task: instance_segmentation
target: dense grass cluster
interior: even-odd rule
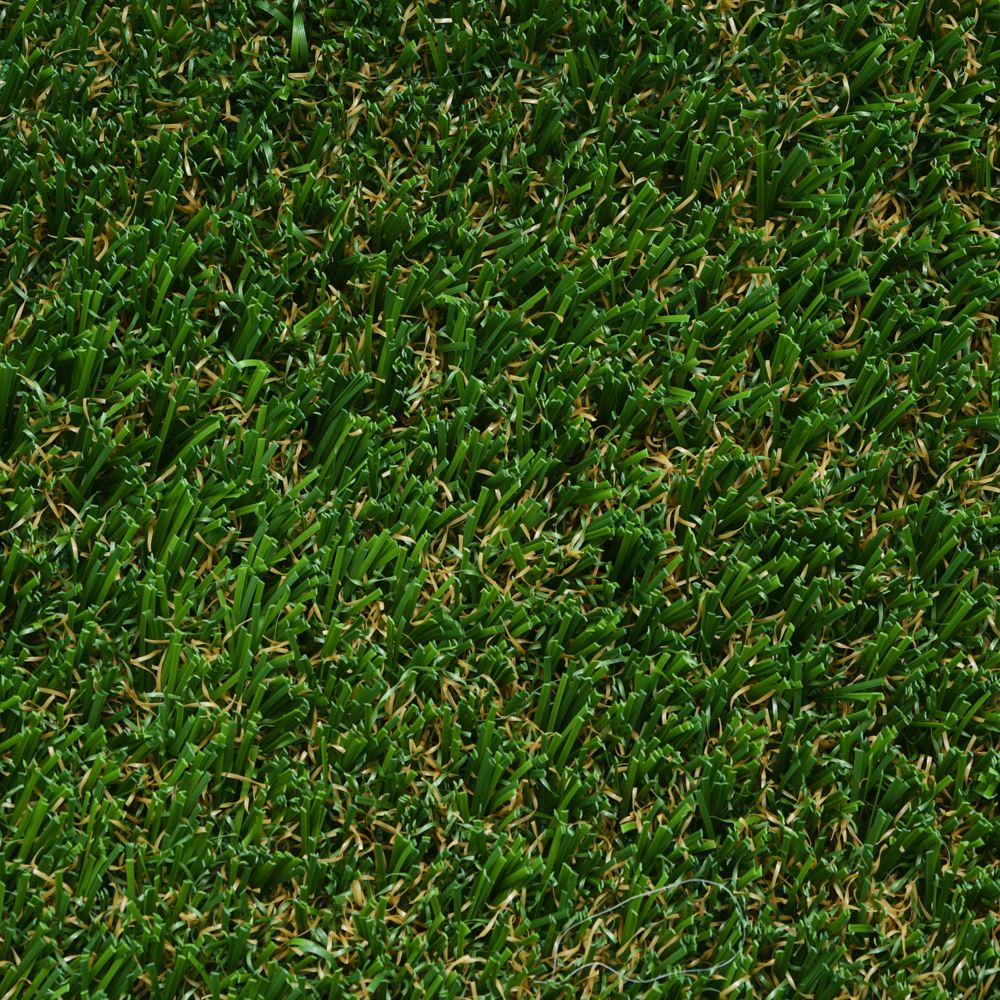
[[[600,0],[173,0],[19,2],[0,6],[0,997],[125,998],[815,997],[985,997],[1000,989],[1000,629],[999,163],[1000,5],[994,1]],[[658,984],[642,988],[586,964],[597,960]],[[580,919],[659,886],[595,926]]]

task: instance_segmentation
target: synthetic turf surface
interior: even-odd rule
[[[998,987],[1000,716],[1000,408],[998,404],[1000,4],[985,2],[429,2],[26,2],[0,5],[0,996],[24,998],[565,997],[989,997]],[[635,894],[689,880],[609,914],[602,929],[579,921]],[[663,981],[637,987],[588,962]]]

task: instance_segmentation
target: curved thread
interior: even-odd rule
[[[548,981],[554,980],[558,965],[559,945],[567,933],[573,928],[596,920],[621,908],[633,901],[664,893],[685,885],[697,884],[715,887],[727,893],[732,900],[737,914],[741,933],[740,952],[745,951],[747,928],[745,913],[738,897],[728,886],[713,880],[701,878],[688,878],[631,896],[597,913],[584,916],[566,926],[556,939],[553,947],[552,966],[553,974]],[[587,969],[601,969],[614,974],[623,982],[639,985],[649,985],[675,976],[713,974],[736,961],[736,952],[724,961],[707,966],[671,970],[652,977],[638,978],[627,976],[623,970],[599,961],[588,962],[569,967],[563,975],[571,976]]]

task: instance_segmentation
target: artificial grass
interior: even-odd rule
[[[1000,714],[996,612],[1000,540],[997,161],[1000,6],[995,2],[528,2],[28,2],[0,4],[0,857],[0,995],[7,997],[612,997],[985,997],[997,989]],[[608,916],[602,934],[583,918],[660,887]],[[638,987],[590,962],[660,982]]]

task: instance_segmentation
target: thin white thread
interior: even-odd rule
[[[747,932],[746,916],[739,898],[728,886],[714,880],[701,878],[687,878],[671,884],[633,895],[599,912],[582,917],[569,924],[557,937],[553,947],[552,962],[553,975],[544,981],[554,981],[559,966],[558,953],[560,944],[568,932],[574,928],[594,921],[621,908],[634,901],[665,893],[686,885],[697,884],[715,887],[727,893],[732,900],[737,914],[741,935],[739,954],[745,951]],[[735,953],[724,961],[708,966],[674,969],[652,977],[640,978],[628,976],[623,970],[599,961],[589,962],[568,967],[561,975],[573,976],[586,969],[601,969],[614,974],[620,981],[636,985],[649,985],[676,976],[711,975],[736,962],[739,953]]]
[[[565,64],[557,64],[551,67],[535,67],[528,64],[514,66],[508,65],[498,67],[475,67],[465,70],[446,70],[439,75],[435,66],[432,70],[434,75],[422,76],[414,74],[410,77],[405,76],[401,79],[418,79],[424,82],[431,82],[446,84],[452,79],[463,79],[477,75],[481,76],[486,75],[494,82],[501,80],[505,75],[510,74],[526,73],[529,69],[540,72],[539,76],[561,75],[562,69]],[[415,63],[412,67],[408,67],[403,73],[412,68],[417,68]],[[430,69],[421,63],[421,68]]]

